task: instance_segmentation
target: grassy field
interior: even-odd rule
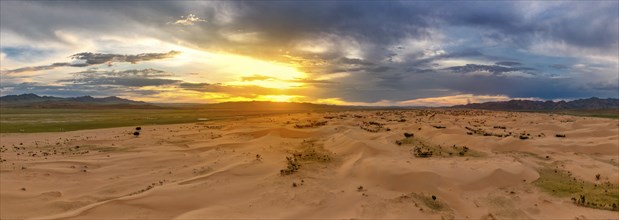
[[[608,118],[615,119],[619,119],[619,109],[586,109],[582,110],[558,110],[546,111],[542,111],[540,112],[547,113],[561,114],[577,116],[591,117]]]
[[[114,127],[166,124],[171,124],[197,122],[201,118],[205,118],[209,120],[220,120],[254,116],[287,113],[292,113],[292,111],[244,111],[220,109],[104,109],[100,110],[84,109],[18,109],[0,108],[0,133],[11,133],[22,132],[26,133],[37,132],[55,132]]]

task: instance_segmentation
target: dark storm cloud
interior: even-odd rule
[[[110,66],[115,62],[128,62],[134,64],[138,62],[170,58],[181,53],[177,51],[171,51],[166,53],[145,53],[134,55],[111,54],[95,53],[86,52],[82,53],[75,54],[69,57],[75,62],[67,62],[55,63],[48,65],[29,67],[24,67],[11,70],[8,70],[2,73],[12,74],[16,73],[37,71],[46,70],[50,70],[59,67],[69,66],[74,67],[83,67],[101,64],[106,64]]]
[[[477,95],[490,94],[509,94],[510,97],[535,97],[544,99],[579,98],[595,96],[600,97],[617,97],[617,91],[603,90],[599,90],[586,86],[576,85],[572,82],[566,79],[550,79],[544,78],[540,79],[528,78],[514,78],[510,80],[505,80],[497,76],[490,76],[486,77],[464,77],[460,78],[456,81],[441,81],[439,83],[446,87],[455,89],[454,90]]]
[[[446,11],[442,16],[443,21],[451,25],[462,25],[486,28],[497,31],[494,35],[501,40],[509,38],[517,44],[526,45],[532,42],[535,37],[541,37],[545,39],[582,47],[591,47],[609,51],[618,47],[617,40],[619,36],[619,31],[617,27],[619,23],[618,15],[619,3],[615,1],[600,1],[598,2],[565,2],[530,4],[526,2],[481,2],[477,3],[465,2],[451,2],[439,8]],[[521,7],[528,7],[532,9],[539,7],[542,13],[533,14],[535,17],[527,17],[525,13],[527,9],[517,10]]]

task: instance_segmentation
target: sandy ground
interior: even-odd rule
[[[619,184],[619,120],[543,114],[478,111],[415,110],[411,111],[373,111],[297,114],[237,120],[161,126],[143,126],[140,137],[133,137],[134,127],[89,130],[59,133],[1,134],[0,193],[0,218],[5,219],[116,219],[161,218],[169,219],[222,218],[349,219],[353,218],[490,219],[619,219],[619,212],[577,206],[568,198],[551,196],[532,183],[539,178],[539,168],[549,164],[558,164],[577,178],[590,182],[601,181]],[[395,144],[404,138],[403,132],[414,133],[412,139],[443,148],[466,146],[477,155],[436,155],[428,158],[416,157],[414,149],[418,144]],[[282,175],[281,170],[287,169],[287,157],[292,157],[298,153],[300,168],[289,175]],[[557,138],[554,134],[565,134],[566,138]],[[595,174],[601,174],[601,180],[595,180]],[[484,136],[483,132],[500,135]],[[528,139],[519,139],[524,134]],[[472,133],[476,129],[482,133]]]

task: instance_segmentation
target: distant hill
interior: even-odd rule
[[[85,109],[118,108],[161,108],[161,107],[144,102],[125,99],[113,96],[101,98],[95,98],[90,96],[86,96],[65,98],[50,96],[41,96],[30,93],[31,94],[9,95],[0,97],[0,107],[7,108],[74,108]]]
[[[556,102],[552,101],[542,101],[520,100],[513,100],[501,102],[490,102],[451,106],[453,108],[485,109],[490,110],[521,110],[525,111],[530,110],[530,111],[547,110],[564,110],[597,109],[619,109],[619,99],[610,98],[604,99],[594,97],[586,99],[581,99],[570,101],[560,101]]]
[[[125,99],[113,96],[102,98],[96,98],[89,96],[73,97],[65,98],[50,96],[41,96],[34,94],[23,94],[19,95],[9,95],[0,97],[0,107],[7,108],[67,108],[90,109],[129,109],[144,108],[148,109],[155,108],[184,109],[218,110],[247,111],[328,111],[354,109],[359,107],[353,107],[332,105],[305,103],[293,103],[260,101],[230,102],[207,104],[185,103],[187,104],[161,103],[150,103]]]

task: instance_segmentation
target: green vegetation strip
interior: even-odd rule
[[[562,170],[548,168],[539,169],[540,178],[533,183],[544,191],[554,196],[563,197],[571,197],[572,201],[577,204],[582,206],[608,210],[619,211],[619,186],[608,182],[599,181],[596,183],[584,181],[574,177],[569,173]]]
[[[18,109],[0,108],[0,133],[12,133],[55,132],[117,127],[147,125],[175,124],[184,123],[199,122],[198,119],[205,118],[209,120],[217,120],[228,119],[246,116],[268,115],[282,113],[292,113],[280,111],[273,112],[263,111],[245,111],[218,109],[106,109],[99,110],[87,109]]]

